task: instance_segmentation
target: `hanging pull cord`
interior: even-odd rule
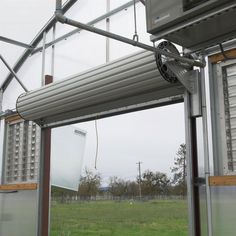
[[[224,60],[231,60],[236,59],[236,57],[232,56],[227,56],[225,51],[224,50],[223,46],[220,42],[219,46],[222,54],[224,58]]]
[[[136,0],[133,0],[134,4],[133,2],[134,10],[134,23],[135,31],[133,36],[133,40],[137,42],[139,41],[139,37],[137,33],[137,22],[136,7]]]
[[[97,163],[98,155],[99,143],[98,130],[97,123],[97,119],[95,119],[95,125],[96,139],[96,147],[95,162],[95,170],[97,170]]]

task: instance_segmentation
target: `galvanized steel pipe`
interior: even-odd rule
[[[88,25],[82,23],[68,18],[63,15],[61,9],[60,11],[61,0],[57,0],[56,3],[56,8],[55,15],[57,20],[62,23],[77,27],[103,36],[111,38],[115,40],[120,41],[133,46],[139,47],[146,50],[158,53],[163,55],[177,60],[181,62],[186,63],[192,66],[202,67],[201,68],[205,67],[205,63],[180,56],[154,47],[144,44],[128,38],[109,32],[102,30],[92,26]]]

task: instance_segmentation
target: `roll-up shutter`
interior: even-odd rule
[[[142,52],[130,56],[104,65],[83,73],[71,77],[62,81],[57,82],[34,91],[24,94],[19,97],[16,105],[18,113],[26,120],[31,120],[46,125],[71,119],[82,120],[89,117],[90,119],[113,114],[122,111],[128,111],[134,109],[134,106],[147,106],[147,103],[151,102],[160,104],[180,99],[183,92],[183,87],[180,83],[170,84],[165,81],[160,75],[156,65],[153,53],[151,52],[142,51]]]

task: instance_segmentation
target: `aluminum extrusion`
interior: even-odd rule
[[[143,51],[141,52],[109,63],[91,70],[71,77],[65,80],[60,81],[31,92],[21,95],[17,101],[17,111],[25,120],[33,120],[39,124],[43,125],[64,120],[82,116],[90,115],[90,117],[97,118],[101,112],[107,111],[115,109],[125,108],[130,109],[126,106],[130,106],[143,103],[165,98],[182,95],[185,92],[183,86],[179,83],[170,84],[163,79],[157,69],[154,56],[152,52]]]

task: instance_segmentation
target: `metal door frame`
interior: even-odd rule
[[[218,63],[214,63],[210,62],[209,64],[210,80],[210,98],[212,106],[211,110],[212,116],[212,140],[213,144],[214,164],[214,175],[224,175],[235,174],[235,172],[231,173],[228,169],[228,157],[224,154],[227,153],[227,140],[226,133],[218,132],[216,130],[226,130],[226,123],[225,116],[220,114],[225,114],[225,109],[223,89],[224,85],[223,86],[224,69],[232,65],[236,65],[236,59],[231,59],[233,60],[222,61]],[[220,99],[215,99],[217,97]]]
[[[196,139],[196,118],[191,117],[191,109],[190,94],[186,91],[184,95],[185,119],[185,125],[187,152],[187,175],[188,203],[188,207],[189,229],[189,236],[200,236],[200,225],[199,204],[198,187],[195,183],[195,180],[198,176],[196,162],[197,164],[197,154],[196,150],[197,146]],[[48,128],[42,129],[41,148],[41,160],[47,156],[48,148],[45,144],[48,142],[48,138],[44,134]],[[38,236],[45,236],[45,230],[49,226],[45,226],[42,221],[39,221],[39,227]],[[140,108],[139,110],[150,108],[149,106],[145,108]],[[41,194],[42,199],[42,193],[44,190],[40,188]],[[42,209],[42,201],[39,205]],[[44,234],[42,234],[42,229],[44,229]],[[120,113],[124,114],[124,111]],[[45,176],[45,172],[40,172],[44,173]],[[114,115],[118,115],[117,113]]]

